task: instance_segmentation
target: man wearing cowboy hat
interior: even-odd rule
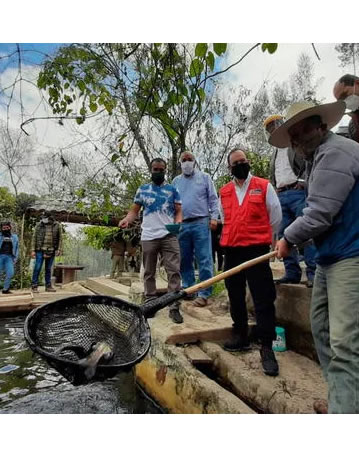
[[[297,153],[291,148],[276,148],[271,158],[270,167],[270,180],[278,195],[282,210],[282,221],[279,236],[281,238],[286,227],[290,225],[302,212],[305,205],[305,186],[304,182],[305,162],[303,156]],[[275,281],[278,284],[297,284],[301,282],[302,272],[299,262],[297,250],[293,249],[288,257],[284,258],[285,274],[283,277]],[[304,247],[304,260],[306,264],[307,287],[312,287],[315,273],[315,247],[310,243]],[[267,140],[275,129],[284,123],[284,116],[277,115],[273,115],[265,119],[263,123]]]
[[[359,144],[349,139],[336,135],[329,130],[339,122],[345,110],[345,102],[338,102],[316,106],[310,102],[299,102],[290,106],[285,117],[286,121],[272,133],[269,143],[277,147],[292,147],[305,158],[307,167],[307,205],[303,212],[284,232],[283,238],[277,243],[278,257],[286,257],[292,246],[313,239],[317,250],[316,260],[317,266],[312,296],[311,311],[311,325],[316,348],[323,372],[329,386],[328,403],[329,413],[359,413],[359,327],[358,323],[359,305]]]

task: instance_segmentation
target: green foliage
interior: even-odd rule
[[[275,53],[278,47],[278,43],[262,43],[262,45],[261,47],[263,52],[268,51],[268,53],[272,54]]]
[[[93,226],[89,227],[85,227],[81,230],[85,236],[85,244],[92,247],[97,250],[105,249],[109,249],[112,242],[116,240],[133,241],[137,243],[140,233],[139,225],[135,225],[131,227],[126,229]]]
[[[2,219],[14,215],[16,206],[16,200],[15,198],[6,187],[0,187],[0,219]]]

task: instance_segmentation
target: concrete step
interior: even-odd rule
[[[129,293],[130,287],[124,285],[109,279],[101,277],[102,278],[89,278],[84,282],[85,287],[101,295],[118,296],[128,297]]]

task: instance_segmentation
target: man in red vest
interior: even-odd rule
[[[231,269],[239,264],[269,252],[273,234],[278,232],[282,217],[281,206],[275,190],[268,180],[254,176],[249,173],[250,165],[244,151],[236,147],[228,154],[228,164],[233,180],[220,189],[220,212],[223,226],[220,244],[224,248],[225,256],[225,270]],[[246,305],[246,281],[248,283],[254,304],[256,316],[258,336],[261,343],[260,354],[264,373],[271,376],[278,375],[278,365],[272,347],[272,341],[276,339],[275,328],[275,312],[274,303],[276,296],[276,292],[271,269],[268,261],[254,266],[225,280],[230,302],[230,309],[234,330],[234,338],[224,344],[224,349],[230,351],[244,351],[249,349],[248,328],[248,317]]]

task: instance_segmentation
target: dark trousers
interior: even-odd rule
[[[230,311],[234,324],[235,329],[240,333],[246,335],[248,334],[248,316],[246,304],[246,283],[248,282],[249,289],[253,299],[256,317],[258,337],[263,345],[271,347],[272,341],[276,339],[275,330],[275,310],[274,303],[276,296],[276,291],[270,266],[268,261],[258,264],[226,279],[225,284],[228,292],[230,303]],[[245,247],[225,247],[225,271],[230,269],[244,262],[265,254],[269,252],[269,245],[257,245]]]

